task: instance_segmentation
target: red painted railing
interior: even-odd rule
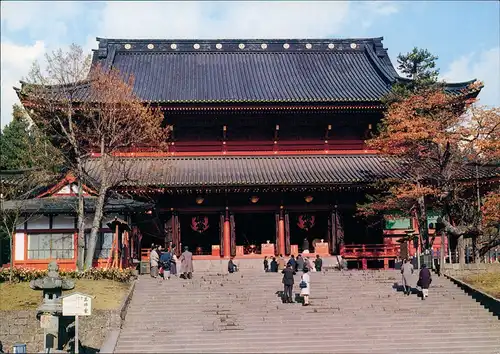
[[[396,258],[399,253],[399,245],[394,245],[374,244],[370,245],[360,244],[356,244],[354,245],[346,245],[341,248],[341,254],[343,258],[350,259],[358,259],[369,258],[373,259],[392,258]]]

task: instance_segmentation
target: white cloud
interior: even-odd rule
[[[452,82],[456,82],[467,81],[472,79],[476,79],[483,82],[485,86],[479,95],[479,103],[481,104],[500,107],[500,47],[496,47],[477,53],[474,52],[457,59],[450,64],[448,70],[441,76],[445,81]]]
[[[1,15],[2,29],[9,32],[13,32],[26,30],[31,38],[43,38],[44,42],[55,41],[67,35],[68,33],[68,28],[76,18],[84,12],[85,8],[84,2],[59,1],[55,2],[33,1],[24,1],[20,2],[8,1],[3,1],[1,4]]]
[[[163,38],[257,38],[271,37],[278,38],[303,37],[323,37],[338,33],[342,26],[348,18],[350,4],[346,2],[225,2],[216,3],[204,2],[153,2],[147,4],[147,11],[142,11],[145,7],[143,2],[113,2],[107,3],[103,11],[102,22],[98,27],[100,31],[100,36],[124,38],[152,37]]]
[[[369,2],[365,2],[364,4],[368,9],[368,10],[380,15],[390,15],[399,12],[399,9],[395,2],[381,1],[371,1]]]
[[[27,76],[33,62],[41,58],[45,51],[45,45],[43,41],[36,41],[32,46],[21,46],[8,42],[1,42],[1,121],[2,127],[11,120],[12,105],[18,101],[17,96],[13,88],[14,86],[19,87],[19,82],[23,77]]]

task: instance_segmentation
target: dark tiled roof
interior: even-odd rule
[[[117,181],[127,176],[127,180],[120,185],[179,187],[267,186],[304,186],[342,184],[363,183],[372,182],[380,178],[401,177],[401,168],[394,159],[387,159],[381,156],[371,155],[307,155],[305,156],[241,156],[147,158],[126,158],[122,160],[123,164],[121,168],[120,177],[116,176]],[[87,161],[86,169],[90,175],[95,174],[96,179],[99,172],[99,159],[91,159]]]
[[[114,181],[122,181],[120,186],[153,186],[170,188],[264,186],[324,186],[340,184],[364,184],[374,182],[380,179],[395,178],[405,178],[407,169],[397,158],[386,157],[378,155],[291,155],[289,156],[234,156],[131,158],[123,158],[120,163],[115,169]],[[479,167],[478,174],[480,179],[499,177],[500,173],[499,165]],[[98,180],[100,169],[99,159],[94,158],[87,160],[85,169],[89,175]],[[461,168],[460,174],[463,179],[476,179],[476,171],[475,166]]]
[[[274,39],[252,40],[135,40],[98,38],[100,48],[94,51],[93,62],[107,68],[114,67],[127,76],[131,75],[135,78],[134,91],[144,101],[167,103],[280,103],[329,103],[354,101],[363,102],[376,102],[389,92],[393,83],[399,80],[406,80],[397,74],[382,43],[382,38],[354,39],[301,39],[278,40]],[[64,94],[74,100],[89,100],[89,90],[88,83],[83,82],[69,94],[66,87]],[[470,82],[447,85],[447,92],[457,93],[466,88]]]
[[[77,197],[48,197],[46,198],[37,198],[22,200],[12,200],[4,202],[4,208],[7,210],[18,210],[22,212],[28,213],[54,212],[69,213],[77,211]],[[115,212],[139,210],[144,210],[152,208],[152,204],[142,202],[129,199],[109,199],[104,208],[105,212]],[[96,197],[85,197],[85,210],[92,213],[95,209]]]

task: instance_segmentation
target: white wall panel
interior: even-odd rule
[[[24,260],[25,248],[25,240],[24,233],[17,233],[13,236],[15,237],[14,244],[14,252],[15,258],[13,258],[17,261],[22,261]]]

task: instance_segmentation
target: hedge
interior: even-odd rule
[[[123,269],[115,268],[91,268],[84,271],[68,270],[59,270],[60,276],[64,278],[79,279],[86,279],[97,280],[106,279],[121,282],[128,282],[131,278],[135,276],[134,272],[134,268],[127,268]],[[13,267],[12,281],[17,283],[22,282],[28,282],[35,279],[41,278],[47,275],[48,270],[41,270],[22,267]],[[9,266],[4,268],[0,268],[0,282],[5,282],[9,281],[10,275],[10,270]]]

